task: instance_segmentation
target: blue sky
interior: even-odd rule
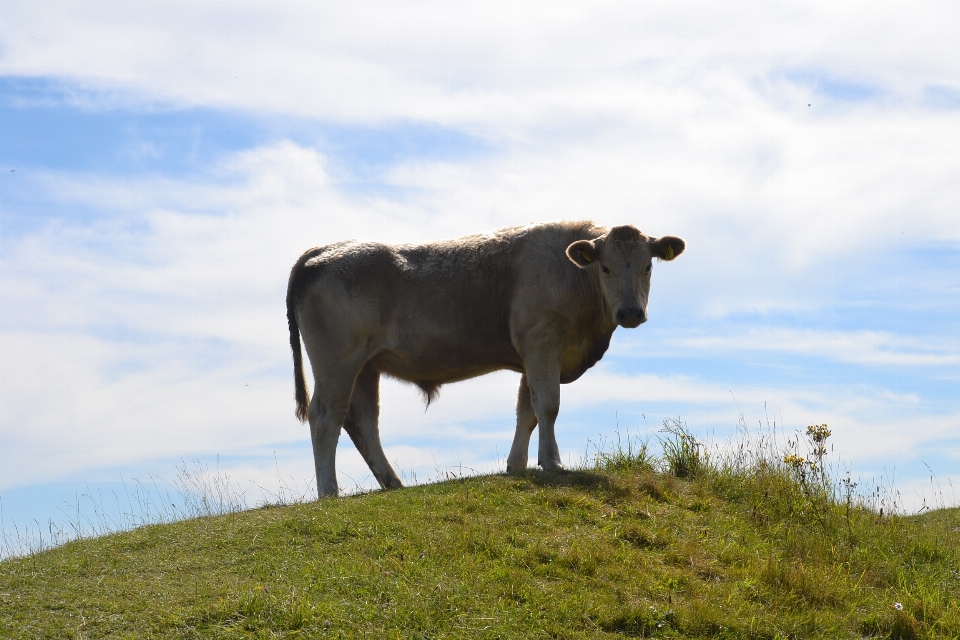
[[[655,266],[649,323],[634,331],[619,330],[604,361],[563,392],[558,437],[564,458],[575,462],[597,441],[627,431],[654,435],[665,417],[681,417],[695,433],[721,442],[736,430],[741,413],[751,427],[774,421],[789,434],[812,423],[830,423],[837,457],[863,479],[894,477],[908,509],[930,499],[930,470],[946,485],[960,483],[960,214],[960,79],[956,8],[950,3],[855,4],[579,2],[329,2],[312,4],[20,3],[0,2],[0,498],[5,526],[60,518],[84,491],[110,495],[132,478],[173,478],[180,460],[218,461],[255,503],[282,482],[309,487],[312,464],[307,429],[295,421],[283,302],[288,268],[305,248],[350,237],[402,242],[426,241],[539,220],[591,218],[605,224],[633,223],[652,235],[679,234],[689,242],[683,259]],[[447,387],[426,414],[414,388],[384,384],[382,433],[388,456],[408,478],[430,479],[449,469],[497,470],[510,446],[517,375],[505,373]],[[372,485],[369,474],[345,437],[338,460],[344,487]]]

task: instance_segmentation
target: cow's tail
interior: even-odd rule
[[[299,327],[296,313],[299,300],[300,287],[296,286],[299,280],[298,276],[304,260],[302,257],[293,268],[289,279],[286,303],[290,342],[293,357],[294,369],[296,407],[295,414],[301,423],[307,420],[310,399],[305,380]]]

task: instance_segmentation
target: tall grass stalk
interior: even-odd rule
[[[134,478],[129,480],[121,477],[121,492],[111,491],[106,497],[100,489],[94,490],[87,486],[84,492],[77,494],[73,503],[65,502],[58,508],[63,517],[60,521],[49,518],[45,526],[35,519],[32,525],[22,526],[12,521],[8,529],[6,521],[0,529],[0,560],[18,556],[32,555],[63,544],[72,540],[92,538],[149,525],[238,512],[250,508],[245,495],[225,472],[219,470],[219,461],[212,470],[209,464],[195,459],[191,464],[184,461],[175,466],[176,474],[171,482],[152,474],[145,479]],[[285,491],[281,483],[280,496]]]

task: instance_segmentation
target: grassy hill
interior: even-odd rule
[[[318,637],[793,638],[960,638],[960,509],[944,509],[916,517],[883,516],[863,507],[816,466],[823,456],[742,455],[711,461],[696,441],[680,430],[664,446],[664,457],[651,458],[645,446],[598,457],[594,468],[565,472],[467,478],[437,484],[175,522],[68,544],[45,552],[0,563],[0,636],[7,638],[240,638]]]

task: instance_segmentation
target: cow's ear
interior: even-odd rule
[[[665,236],[655,240],[651,243],[651,247],[653,255],[660,259],[669,261],[680,255],[685,249],[685,242],[682,238],[671,236]]]
[[[599,255],[599,247],[597,242],[588,240],[578,240],[567,247],[566,254],[569,259],[580,268],[585,268],[597,262]]]

